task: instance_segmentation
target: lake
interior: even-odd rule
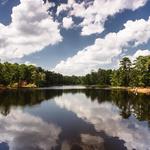
[[[118,90],[111,90],[89,89],[82,87],[70,87],[58,87],[38,89],[10,90],[0,91],[0,150],[77,150],[124,150],[128,149],[130,150],[134,149],[141,150],[150,150],[150,96],[142,94],[136,94],[126,92],[128,91]]]

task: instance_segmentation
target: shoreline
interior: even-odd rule
[[[107,86],[109,87],[105,87],[93,86],[95,85],[91,86],[88,85],[87,88],[92,89],[90,88],[95,89],[99,89],[114,90],[125,90],[129,92],[131,92],[135,94],[139,94],[137,93],[141,94],[145,94],[150,95],[150,87],[120,87],[122,86],[115,87],[111,86],[113,87],[109,86],[111,87]]]
[[[88,89],[99,89],[114,90],[112,89],[117,90],[125,90],[131,92],[135,94],[137,94],[137,93],[150,95],[150,87],[112,87],[114,86],[110,87],[112,86],[108,87],[100,87],[96,85],[90,85],[92,86],[86,85],[82,85],[84,86]],[[19,87],[21,88],[13,87],[0,87],[0,91],[5,90],[11,90],[26,89],[38,89],[39,87]],[[43,88],[45,87],[40,87],[42,88]],[[75,84],[74,86],[76,86]]]
[[[0,87],[0,91],[5,90],[13,90],[26,89],[37,89],[37,87]]]
[[[136,93],[134,94],[138,93],[150,95],[150,87],[145,88],[141,87],[136,87],[134,88],[129,88],[128,91],[131,92]]]
[[[150,87],[110,87],[106,88],[102,88],[105,89],[112,89],[121,90],[125,90],[129,92],[131,92],[135,94],[145,94],[150,95]]]
[[[146,94],[150,95],[150,87],[110,87],[110,89],[119,89],[126,90],[135,94],[139,93],[142,94]]]

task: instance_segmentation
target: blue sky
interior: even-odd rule
[[[90,0],[76,1],[72,0],[66,1],[54,0],[49,3],[48,2],[42,6],[41,0],[34,1],[34,0],[13,0],[1,0],[0,7],[0,58],[2,61],[6,61],[30,64],[35,64],[44,68],[65,74],[70,75],[74,74],[79,75],[85,74],[91,71],[100,68],[116,68],[120,59],[124,56],[128,56],[132,59],[139,55],[150,55],[150,35],[148,36],[150,32],[149,28],[150,24],[150,1],[148,0],[113,0],[101,0],[103,1],[95,0]],[[49,16],[47,16],[47,10],[49,7]],[[44,17],[40,19],[36,19],[39,17]],[[4,46],[6,42],[7,46]]]

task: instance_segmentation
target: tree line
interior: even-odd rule
[[[42,69],[41,67],[37,67],[32,65],[18,64],[17,63],[13,64],[6,62],[4,63],[0,63],[0,87],[22,87],[41,87],[57,85],[71,85],[80,84],[78,80],[79,80],[79,78],[75,76],[64,76],[61,74],[46,70]]]
[[[131,62],[131,61],[128,57],[124,57],[120,62],[120,66],[119,69],[113,70],[108,70],[100,69],[96,72],[91,72],[93,73],[88,74],[84,77],[83,78],[84,84],[90,85],[94,85],[111,86],[150,86],[150,56],[140,56],[133,61],[135,62]]]
[[[134,62],[130,62],[132,61],[127,57],[125,57],[120,61],[120,65],[119,69],[114,70],[110,69],[106,70],[107,69],[98,69],[98,71],[93,71],[90,73],[84,76],[64,76],[61,74],[46,70],[42,69],[41,67],[37,67],[32,65],[18,64],[17,63],[13,64],[7,62],[3,63],[0,63],[0,87],[4,86],[17,87],[28,87],[32,86],[39,87],[43,87],[57,85],[78,85],[80,84],[85,85],[89,85],[110,86],[150,86],[150,56],[139,56]]]

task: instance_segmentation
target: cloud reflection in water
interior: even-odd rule
[[[4,142],[8,143],[9,147],[10,150],[49,150],[56,146],[57,144],[58,137],[61,131],[61,129],[57,126],[53,124],[49,124],[49,123],[43,121],[41,118],[33,116],[27,113],[24,113],[22,110],[18,109],[14,109],[6,116],[4,116],[0,114],[0,135],[1,133],[0,139],[0,143]]]
[[[87,122],[92,123],[98,132],[103,131],[110,136],[115,137],[120,137],[118,138],[125,141],[125,146],[130,150],[134,149],[141,150],[149,150],[150,144],[150,131],[148,127],[148,124],[144,124],[132,116],[128,119],[122,119],[119,108],[115,105],[109,102],[105,102],[100,104],[96,101],[93,102],[83,94],[75,94],[73,97],[72,94],[64,94],[60,97],[55,98],[55,100],[56,104],[60,106],[62,108],[64,108],[75,113],[79,118],[81,118]]]

